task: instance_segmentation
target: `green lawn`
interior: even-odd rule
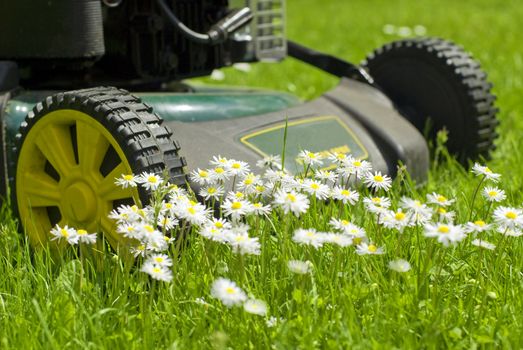
[[[403,234],[376,224],[376,216],[369,214],[361,201],[350,208],[311,199],[309,211],[298,218],[277,208],[265,219],[247,218],[252,228],[248,235],[259,237],[262,254],[240,256],[225,245],[206,240],[193,229],[190,241],[179,259],[174,258],[173,279],[170,283],[155,281],[117,256],[107,253],[101,262],[91,264],[88,256],[75,257],[73,250],[51,263],[48,252],[33,252],[7,212],[1,213],[0,236],[0,349],[100,349],[192,349],[212,348],[221,349],[293,349],[349,349],[428,348],[432,349],[521,348],[523,344],[522,320],[523,310],[522,237],[512,237],[490,230],[481,237],[497,245],[493,252],[471,245],[472,235],[456,245],[446,248],[431,238],[424,237],[424,227],[408,227]],[[383,33],[383,25],[408,26],[424,25],[428,35],[450,39],[462,45],[478,59],[494,84],[500,110],[499,140],[489,167],[502,176],[498,186],[506,191],[507,198],[502,205],[518,208],[522,202],[522,141],[523,113],[519,104],[523,92],[520,20],[523,16],[523,4],[515,0],[431,0],[404,1],[352,0],[288,0],[288,36],[293,40],[357,63],[372,49],[400,37]],[[455,200],[451,207],[456,213],[455,223],[465,224],[470,218],[492,222],[492,207],[479,195],[472,200],[481,180],[443,155],[443,162],[434,166],[427,184],[415,190],[407,180],[396,181],[388,194],[395,209],[402,194],[426,202],[426,194],[437,192]],[[224,84],[256,86],[290,91],[305,99],[313,98],[336,85],[337,79],[289,58],[280,64],[257,64],[249,74],[226,68]],[[386,250],[384,255],[358,255],[353,247],[326,245],[319,249],[297,244],[290,239],[297,228],[311,228],[327,232],[331,217],[349,220],[365,228],[370,239]],[[239,307],[228,308],[211,296],[211,286],[218,277],[226,277],[236,282],[249,296],[265,301],[268,308],[267,316],[252,315]],[[292,259],[312,261],[312,271],[303,275],[291,273],[286,264]],[[388,269],[388,262],[399,258],[408,259],[413,269],[400,273]],[[176,245],[169,250],[171,255],[178,254],[180,246]],[[273,326],[266,323],[270,316],[278,319]],[[363,187],[361,197],[370,192]]]

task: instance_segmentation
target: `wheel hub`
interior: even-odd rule
[[[67,216],[78,222],[85,223],[93,220],[96,218],[97,208],[97,198],[94,191],[89,185],[82,181],[71,184],[65,191],[65,194],[63,200],[63,209]]]

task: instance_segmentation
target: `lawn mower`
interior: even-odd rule
[[[226,0],[57,0],[47,1],[13,0],[0,2],[0,87],[1,145],[0,160],[2,197],[11,194],[11,202],[31,243],[36,246],[48,242],[50,229],[56,224],[82,227],[92,232],[104,232],[112,245],[119,243],[107,214],[121,204],[147,199],[147,193],[115,186],[114,179],[123,174],[149,172],[166,174],[173,184],[185,186],[187,170],[206,167],[211,156],[218,155],[253,162],[271,154],[281,154],[286,133],[284,168],[294,173],[300,167],[295,158],[299,151],[351,153],[356,158],[370,160],[375,169],[394,176],[401,162],[415,181],[424,181],[430,163],[426,136],[432,139],[438,129],[446,128],[449,134],[448,149],[462,162],[486,156],[493,147],[497,122],[491,85],[477,62],[461,48],[448,41],[432,38],[405,39],[386,45],[370,54],[360,66],[286,40],[284,0],[249,0],[235,7]],[[208,75],[215,69],[239,62],[279,61],[288,55],[341,78],[339,85],[318,98],[304,102],[287,93],[257,89],[240,89],[191,86],[182,79]]]

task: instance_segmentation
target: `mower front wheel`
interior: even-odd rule
[[[366,58],[362,65],[370,74],[378,86],[393,102],[401,114],[423,133],[429,127],[428,138],[434,139],[437,131],[445,128],[450,132],[447,147],[462,163],[482,157],[487,158],[494,147],[494,141],[497,136],[495,129],[498,124],[496,117],[497,109],[494,104],[496,98],[491,92],[492,85],[487,81],[487,76],[478,63],[460,47],[448,41],[434,38],[417,38],[393,42],[376,50]]]
[[[148,199],[147,192],[133,188],[120,188],[115,183],[115,179],[123,174],[135,174],[150,172],[168,175],[172,184],[185,185],[184,161],[178,154],[179,145],[171,140],[171,131],[162,125],[162,119],[136,97],[123,90],[112,88],[94,88],[57,94],[36,105],[26,118],[16,138],[17,162],[13,195],[20,221],[33,246],[46,245],[50,242],[50,230],[56,223],[103,234],[114,248],[122,242],[121,235],[116,234],[114,224],[108,217],[109,212],[122,204],[145,203]]]

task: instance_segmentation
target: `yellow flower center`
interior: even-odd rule
[[[237,163],[233,163],[231,167],[234,169],[239,169],[241,168],[241,164]]]
[[[161,271],[161,269],[157,267],[154,267],[153,270],[154,273],[160,273]]]
[[[346,220],[341,220],[342,225],[346,226],[347,225],[350,223]]]
[[[154,231],[154,227],[153,227],[150,225],[144,225],[144,228],[147,232],[152,233]]]
[[[320,186],[316,183],[312,183],[310,187],[314,190],[318,190]]]
[[[350,194],[351,193],[347,190],[345,189],[341,191],[342,196],[349,196]]]
[[[187,209],[190,214],[193,215],[196,213],[196,209],[195,211],[194,207],[188,207],[188,209]]]
[[[493,190],[494,191],[489,191],[488,194],[489,197],[494,197],[498,195],[498,192]]]
[[[437,232],[440,233],[444,234],[449,233],[450,230],[448,226],[446,225],[440,225],[438,228]]]
[[[61,229],[60,232],[62,236],[67,238],[69,236],[69,232],[65,229]]]
[[[216,193],[216,188],[212,187],[209,187],[207,191],[209,194],[212,194]]]
[[[236,198],[240,199],[244,198],[244,194],[241,192],[236,192],[235,195]]]
[[[296,197],[292,194],[287,194],[286,198],[290,201],[293,202],[297,201],[296,200]]]
[[[203,178],[209,177],[208,176],[208,172],[203,170],[200,170],[199,172],[199,176]]]
[[[235,293],[235,289],[231,287],[228,287],[225,289],[226,293],[230,294],[234,294]]]
[[[166,209],[171,209],[172,208],[172,204],[170,203],[166,203],[165,206]]]
[[[359,167],[363,164],[359,161],[354,161],[353,164],[355,167]]]
[[[357,245],[361,243],[363,239],[362,237],[356,237],[354,238],[353,239],[353,244]]]
[[[437,198],[437,201],[441,203],[447,201],[447,198],[441,195],[440,194]]]
[[[381,203],[381,198],[377,197],[375,197],[371,199],[373,203],[377,204]]]
[[[438,213],[441,214],[445,214],[448,212],[443,208],[438,208]]]
[[[134,179],[133,175],[125,175],[123,176],[124,180],[128,181],[132,181]]]
[[[476,220],[478,221],[474,221],[474,224],[481,227],[483,227],[487,224],[485,222],[481,220]]]
[[[265,189],[263,186],[259,185],[257,186],[256,187],[256,191],[259,192],[263,192]]]
[[[372,244],[368,246],[368,251],[372,252],[373,253],[377,251],[377,247],[373,244]]]
[[[215,227],[219,228],[223,228],[223,223],[219,221],[218,221],[216,222],[215,223]]]
[[[159,263],[160,263],[164,262],[164,258],[162,257],[155,257],[155,258],[154,260]]]
[[[316,233],[312,231],[308,231],[306,234],[307,237],[313,237],[315,234]]]
[[[242,207],[242,203],[240,202],[233,202],[231,206],[231,208],[237,210],[237,209],[241,209]]]
[[[384,180],[384,178],[380,175],[375,175],[374,178],[375,181],[378,182],[383,182]]]
[[[487,167],[485,167],[484,170],[486,173],[492,173],[491,169],[490,169]]]
[[[147,180],[149,183],[153,183],[154,184],[158,182],[158,180],[156,176],[149,176]]]
[[[310,152],[307,154],[309,158],[314,159],[316,158],[316,154],[311,152]]]
[[[218,174],[222,174],[224,171],[224,169],[220,167],[216,167],[218,168],[215,168],[215,172]]]
[[[511,220],[515,220],[517,218],[517,214],[516,213],[512,211],[509,211],[505,214],[506,218],[507,218]]]
[[[401,212],[397,212],[395,215],[395,219],[399,221],[404,220],[406,216],[405,213]]]
[[[345,154],[341,153],[338,153],[336,156],[336,157],[338,160],[342,160],[346,158]]]
[[[253,183],[253,179],[249,178],[247,178],[244,180],[244,184],[247,185],[251,185]]]
[[[262,203],[256,202],[258,203],[254,203],[253,206],[257,208],[261,208],[262,207]]]
[[[80,235],[87,235],[88,232],[86,230],[80,229],[78,231],[77,229],[77,234]]]

